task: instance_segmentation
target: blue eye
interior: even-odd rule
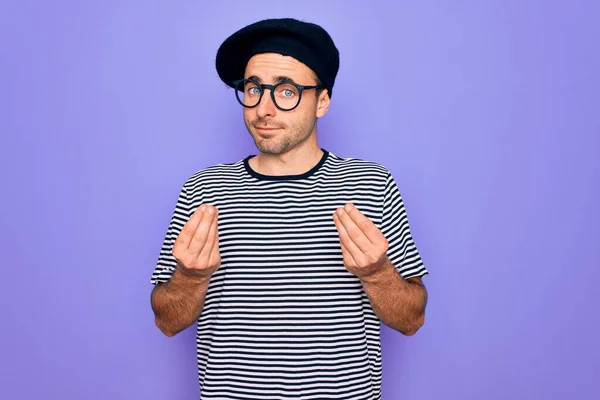
[[[276,92],[277,96],[282,98],[289,99],[296,97],[298,93],[296,89],[293,85],[288,84],[284,84],[284,85],[279,86]]]

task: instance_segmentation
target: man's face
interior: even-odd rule
[[[277,108],[272,99],[270,90],[266,88],[260,102],[255,108],[244,108],[244,122],[257,147],[260,152],[270,154],[283,154],[303,143],[315,132],[316,121],[326,113],[329,103],[329,99],[326,90],[322,90],[320,94],[314,89],[303,91],[300,104],[294,109],[290,111],[283,111]],[[304,64],[293,58],[274,53],[257,54],[249,60],[245,72],[245,78],[253,78],[263,84],[275,84],[283,80],[290,80],[299,85],[316,85],[317,81],[314,72]]]

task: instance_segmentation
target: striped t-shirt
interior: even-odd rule
[[[172,254],[172,246],[184,224],[201,204],[214,205],[219,210],[218,227],[221,264],[210,280],[202,313],[197,323],[197,354],[202,400],[335,399],[381,399],[381,374],[380,323],[358,278],[348,272],[344,266],[338,233],[332,217],[335,210],[350,201],[380,229],[389,242],[388,256],[403,277],[423,276],[427,273],[411,235],[404,206],[396,184],[388,169],[378,163],[352,158],[344,158],[324,150],[323,158],[313,168],[301,175],[267,176],[252,170],[248,162],[251,156],[234,163],[215,165],[194,173],[183,185],[151,280],[153,284],[168,281],[177,263]]]

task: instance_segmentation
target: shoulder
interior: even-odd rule
[[[244,169],[243,159],[229,163],[221,163],[209,166],[198,170],[191,174],[184,182],[184,189],[190,192],[197,192],[203,187],[213,185],[218,182],[222,182],[228,180],[238,180],[243,173]]]
[[[328,168],[331,172],[344,173],[346,174],[367,175],[384,179],[391,177],[391,172],[386,166],[381,163],[375,161],[353,157],[345,157],[329,152],[329,161],[327,164]]]

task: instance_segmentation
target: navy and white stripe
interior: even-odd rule
[[[200,204],[211,204],[219,209],[218,228],[222,264],[213,276],[206,295],[204,308],[197,325],[197,354],[202,400],[247,399],[258,400],[281,399],[380,399],[382,374],[379,332],[380,324],[358,279],[344,268],[338,234],[332,218],[335,209],[350,201],[379,227],[389,241],[388,256],[404,278],[427,274],[411,235],[403,202],[393,177],[385,167],[374,162],[338,156],[324,150],[324,155],[318,164],[305,174],[292,176],[265,176],[251,170],[247,158],[231,164],[220,164],[198,171],[184,183],[151,280],[153,284],[169,280],[176,263],[171,253],[173,243],[185,223]]]

